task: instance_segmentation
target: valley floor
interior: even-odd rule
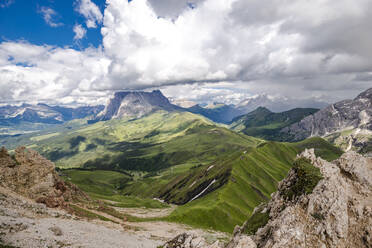
[[[0,248],[2,243],[16,247],[93,247],[91,248],[99,247],[148,248],[156,247],[177,235],[186,231],[190,232],[191,228],[185,225],[178,224],[159,221],[131,222],[119,219],[102,212],[89,210],[89,211],[104,217],[106,221],[100,220],[89,220],[68,214],[64,211],[60,210],[50,209],[41,204],[37,204],[6,189],[0,187]],[[135,208],[131,209],[122,208],[124,209],[117,208],[117,210],[135,216],[162,217],[172,209],[152,211],[148,209]],[[203,237],[211,242],[218,240],[227,240],[228,236],[224,233],[210,232],[203,230],[197,230],[193,229],[196,235]]]

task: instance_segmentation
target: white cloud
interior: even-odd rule
[[[0,86],[2,90],[0,96],[0,102],[25,101],[35,100],[46,101],[57,101],[63,103],[103,103],[108,92],[100,92],[92,90],[91,83],[99,77],[102,77],[106,73],[109,61],[103,57],[102,51],[94,49],[88,49],[81,51],[77,51],[72,49],[49,46],[38,46],[23,42],[4,42],[0,44]]]
[[[314,94],[324,90],[324,80],[336,79],[356,85],[355,92],[366,88],[369,84],[350,82],[350,75],[357,73],[371,71],[372,65],[369,55],[371,50],[372,37],[368,31],[371,17],[371,2],[366,0],[350,1],[352,0],[332,1],[311,1],[301,0],[293,2],[288,0],[264,1],[259,0],[251,1],[236,0],[232,1],[220,0],[207,0],[200,3],[197,8],[184,10],[175,20],[159,18],[152,5],[147,0],[134,0],[130,2],[119,0],[108,0],[104,18],[104,26],[102,30],[105,54],[112,60],[107,79],[100,82],[96,87],[107,88],[110,84],[114,89],[127,88],[138,89],[162,85],[220,81],[239,82],[240,86],[257,82],[272,86],[277,90],[290,88],[303,93],[306,85],[311,83]],[[340,27],[351,25],[360,24],[357,33],[351,28],[345,30]],[[371,42],[355,41],[359,34]],[[339,89],[343,89],[343,84],[339,82]]]
[[[190,2],[182,0],[173,6],[154,0],[107,0],[103,17],[98,7],[90,0],[79,0],[75,8],[87,19],[87,27],[95,27],[102,22],[103,45],[97,49],[92,48],[81,51],[65,48],[37,46],[22,42],[0,42],[0,56],[1,84],[8,86],[12,83],[17,85],[17,90],[7,86],[0,95],[0,100],[13,99],[61,98],[63,102],[103,96],[115,90],[140,89],[159,87],[172,97],[178,92],[185,99],[213,100],[235,102],[244,97],[258,93],[302,97],[317,97],[328,102],[355,96],[359,92],[371,86],[372,62],[372,34],[369,27],[372,22],[372,2],[368,0],[341,0],[336,2],[331,0],[298,1],[282,0],[195,0],[196,8],[183,7]],[[75,26],[75,38],[84,37],[83,26]],[[165,18],[158,17],[162,11],[166,14]],[[172,8],[178,14],[172,16]]]
[[[103,19],[103,16],[100,10],[97,5],[90,0],[77,0],[76,2],[76,6],[75,10],[81,14],[86,18],[86,26],[89,28],[96,28],[97,24],[101,24]]]
[[[58,27],[63,25],[63,23],[59,22],[58,23],[55,19],[58,17],[58,13],[50,7],[43,6],[38,10],[42,15],[44,20],[49,26],[54,27]]]
[[[79,40],[85,37],[86,33],[86,29],[84,28],[83,28],[81,24],[75,24],[73,28],[73,32],[75,33],[74,40]]]

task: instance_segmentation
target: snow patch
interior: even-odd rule
[[[359,125],[365,125],[369,123],[370,121],[370,117],[366,111],[367,110],[364,110],[359,113],[360,123]]]
[[[214,178],[213,180],[206,188],[193,198],[188,202],[191,202],[196,199],[204,193],[209,187],[213,185],[216,181]]]

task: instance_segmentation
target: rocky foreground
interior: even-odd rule
[[[313,247],[372,247],[372,159],[363,156],[351,151],[346,153],[332,163],[315,156],[313,149],[306,150],[299,156],[293,168],[285,179],[279,183],[278,191],[272,194],[272,200],[256,208],[252,215],[243,226],[235,228],[232,239],[226,244],[222,242],[207,240],[205,235],[199,230],[186,231],[175,224],[158,222],[148,222],[132,224],[125,222],[121,219],[90,209],[94,213],[101,214],[106,220],[88,220],[77,215],[72,211],[71,204],[91,203],[91,199],[76,187],[61,180],[55,171],[54,164],[42,157],[37,152],[20,147],[11,157],[5,149],[0,149],[0,244],[13,245],[8,247],[151,247],[178,248],[204,248]],[[177,233],[182,233],[161,246],[163,242]],[[161,231],[168,228],[173,230]]]
[[[233,239],[227,244],[226,248],[291,247],[372,247],[372,160],[364,157],[354,152],[347,152],[337,160],[331,163],[315,156],[313,149],[303,151],[299,158],[312,164],[316,168],[310,168],[310,171],[320,172],[319,176],[309,173],[312,177],[305,180],[299,170],[294,168],[289,173],[286,179],[280,182],[277,192],[273,193],[271,201],[256,208],[251,218],[241,227],[235,227]],[[210,246],[201,238],[191,234],[185,233],[164,244],[164,248],[212,248],[223,247],[217,242]],[[260,228],[252,233],[257,224]],[[309,188],[314,181],[315,187]],[[305,181],[304,185],[298,184]]]
[[[24,247],[31,248],[49,247],[53,248],[62,247],[107,248],[115,247],[130,248],[153,248],[157,247],[177,234],[190,230],[189,226],[161,221],[127,222],[127,215],[143,218],[152,218],[161,217],[169,213],[173,208],[165,209],[140,209],[111,208],[103,202],[91,199],[74,185],[63,181],[56,172],[54,164],[40,155],[35,151],[21,147],[16,149],[14,155],[10,155],[5,149],[0,149],[0,248]],[[195,235],[214,241],[221,238],[226,239],[226,234],[214,232],[207,232],[203,230],[192,230]]]

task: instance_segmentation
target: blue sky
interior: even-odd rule
[[[81,14],[74,10],[75,0],[14,0],[7,6],[0,8],[0,42],[5,41],[25,40],[32,44],[41,45],[45,44],[63,47],[68,46],[78,49],[85,48],[89,46],[98,47],[102,42],[102,37],[100,33],[100,23],[97,28],[87,28],[85,25],[85,19]],[[73,28],[75,24],[80,24],[87,29],[87,33],[85,37],[78,42],[74,41],[74,35]],[[52,8],[57,15],[52,15],[52,21],[58,24],[55,28],[47,24],[43,17],[42,8]],[[92,0],[99,8],[103,12],[105,4],[105,0]],[[5,0],[0,0],[1,4]]]

